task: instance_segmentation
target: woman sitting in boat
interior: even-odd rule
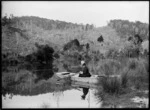
[[[80,71],[79,77],[90,77],[91,75],[89,72],[88,68],[85,63],[85,61],[81,61],[82,71],[81,73]]]

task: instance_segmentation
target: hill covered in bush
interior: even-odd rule
[[[103,53],[105,57],[106,56],[105,54],[107,51],[116,49],[117,50],[131,46],[131,41],[133,40],[135,42],[134,38],[137,33],[140,37],[142,41],[149,39],[149,24],[138,22],[133,23],[126,20],[111,20],[108,24],[107,26],[97,28],[92,25],[94,24],[85,24],[87,25],[80,24],[76,24],[68,22],[63,21],[53,20],[31,16],[16,17],[12,16],[8,18],[8,17],[4,16],[1,21],[2,23],[2,53],[4,54],[8,53],[11,54],[13,53],[15,58],[16,55],[25,56],[35,53],[39,50],[38,49],[36,45],[35,46],[36,43],[40,45],[46,45],[54,49],[54,54],[58,54],[63,53],[63,50],[67,50],[70,46],[74,40],[78,41],[76,46],[81,48],[80,49],[76,48],[74,49],[78,52],[80,51],[81,55],[86,56],[83,54],[87,53],[87,50],[88,50],[88,54],[91,55],[95,53]],[[72,47],[72,49],[69,49],[68,54],[73,54]],[[88,49],[86,49],[87,43],[89,48]]]
[[[143,23],[139,21],[133,22],[131,22],[127,20],[110,20],[109,24],[108,22],[108,26],[109,26],[115,29],[121,38],[126,38],[134,36],[135,34],[139,34],[137,35],[141,36],[142,40],[150,39],[149,38],[149,24]]]
[[[35,48],[34,43],[37,42],[41,44],[47,44],[53,47],[57,46],[60,42],[58,42],[59,40],[63,40],[61,42],[63,42],[63,43],[68,40],[71,35],[65,35],[71,33],[72,35],[72,31],[77,30],[83,31],[87,31],[94,28],[94,26],[92,25],[86,24],[88,25],[77,24],[69,23],[62,21],[60,21],[56,20],[56,21],[43,18],[35,17],[31,16],[31,17],[26,16],[22,17],[14,17],[12,16],[9,18],[5,16],[5,17],[2,18],[2,50],[9,50],[7,49],[14,51],[19,53],[17,54],[27,54],[32,53],[32,49],[34,52]],[[58,44],[56,45],[54,44]]]

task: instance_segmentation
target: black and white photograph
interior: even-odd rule
[[[149,108],[149,1],[1,1],[1,65],[1,77],[2,85],[1,87],[2,109],[9,108],[40,108],[44,109],[49,108]]]

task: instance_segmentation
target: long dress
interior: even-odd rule
[[[88,68],[86,67],[84,67],[83,70],[83,74],[79,74],[79,77],[90,77],[91,75],[89,72]]]

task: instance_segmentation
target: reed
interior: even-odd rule
[[[121,84],[120,80],[116,77],[108,77],[100,81],[99,82],[102,87],[104,92],[106,93],[115,94],[119,94],[121,91]]]

